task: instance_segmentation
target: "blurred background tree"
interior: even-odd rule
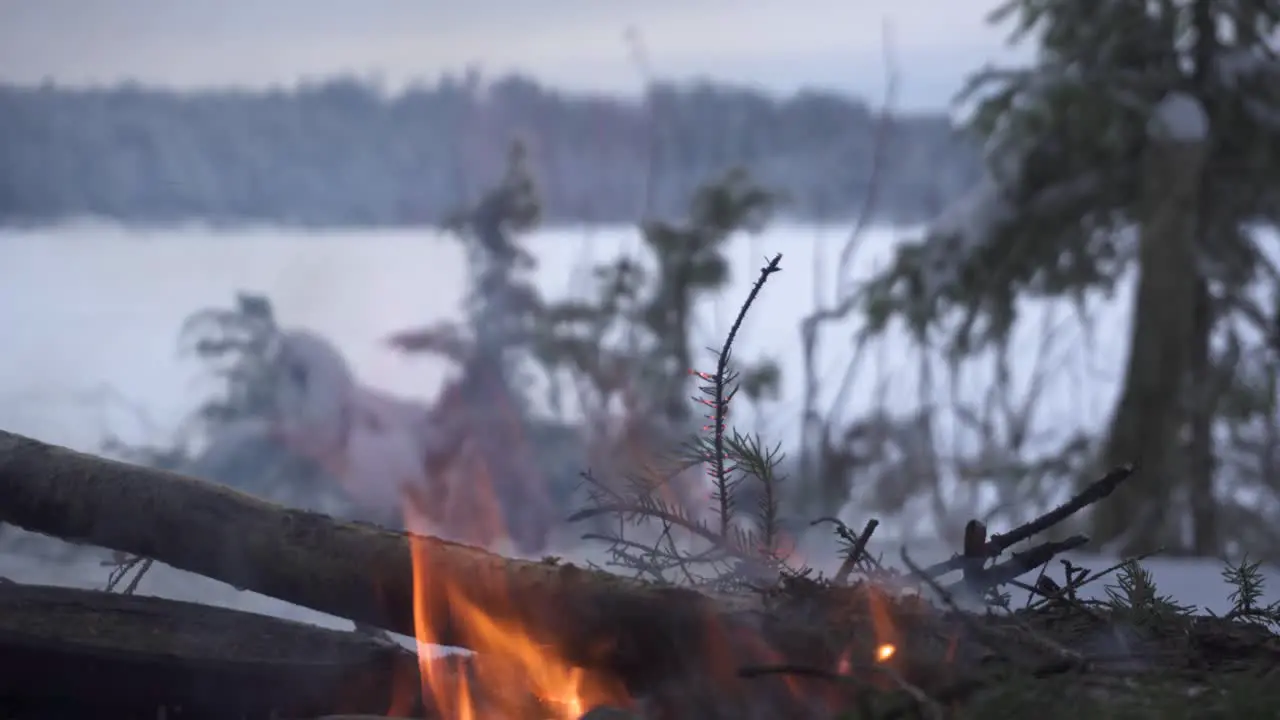
[[[1278,408],[1273,383],[1259,382],[1275,365],[1277,267],[1253,231],[1280,220],[1280,71],[1275,48],[1280,7],[1268,0],[1076,3],[1069,0],[1010,0],[992,13],[990,21],[1012,26],[1012,42],[1037,42],[1037,60],[1030,68],[982,70],[973,77],[961,100],[972,105],[970,129],[984,144],[988,178],[972,195],[945,213],[924,237],[899,249],[892,267],[866,287],[864,306],[877,332],[893,320],[905,321],[922,343],[940,342],[954,358],[971,357],[1007,342],[1023,298],[1068,297],[1082,306],[1090,294],[1116,292],[1124,278],[1136,273],[1130,357],[1110,427],[1095,443],[1090,471],[1119,462],[1138,462],[1143,475],[1092,515],[1092,535],[1119,553],[1157,549],[1213,554],[1248,546],[1280,557],[1275,506],[1280,488],[1270,446]]]

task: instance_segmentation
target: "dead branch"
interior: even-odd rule
[[[849,577],[857,563],[861,561],[865,553],[865,549],[873,533],[879,525],[879,521],[873,518],[869,520],[864,527],[863,531],[859,534],[850,547],[833,580],[836,585],[843,585],[847,583]]]
[[[1066,502],[1041,516],[1006,533],[993,535],[982,547],[982,555],[987,558],[996,557],[1012,546],[1048,529],[1065,520],[1082,509],[1107,497],[1122,483],[1134,474],[1135,468],[1129,463],[1113,469]],[[958,555],[948,560],[924,568],[920,571],[930,578],[936,578],[951,572],[965,569],[974,559],[969,555]],[[1072,538],[1065,542],[1070,543],[1078,539]],[[1083,544],[1084,540],[1078,540],[1078,544]],[[1060,549],[1054,552],[1061,552],[1066,550]]]
[[[1059,554],[1077,549],[1087,544],[1088,538],[1082,535],[1076,535],[1061,541],[1047,541],[1022,552],[1013,553],[1009,559],[985,569],[970,569],[959,585],[978,592],[1010,583],[1015,579],[1049,562]]]

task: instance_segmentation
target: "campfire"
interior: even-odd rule
[[[510,577],[500,573],[485,583],[482,599],[468,594],[475,578],[460,579],[451,575],[454,569],[434,561],[438,556],[423,537],[409,538],[413,575],[414,632],[423,695],[441,720],[472,720],[476,718],[505,718],[537,720],[577,720],[596,708],[633,709],[638,705],[622,674],[600,667],[589,667],[569,657],[559,645],[542,641],[521,619],[524,588],[510,585]],[[700,645],[709,666],[698,668],[728,693],[741,692],[740,662],[777,663],[782,659],[764,634],[738,628],[736,638],[731,638],[720,617],[708,616]],[[899,635],[893,619],[894,598],[872,585],[860,586],[873,643],[869,649],[859,642],[845,648],[830,670],[850,678],[869,662],[889,668],[898,662]],[[802,679],[788,677],[783,681],[791,698],[805,706],[816,688]],[[406,525],[413,531],[430,527],[412,497],[406,503]],[[460,661],[458,656],[441,652],[442,644],[460,645],[475,653]],[[603,634],[596,639],[599,652],[605,652],[622,639]],[[451,619],[447,635],[435,624],[441,616]],[[392,708],[408,708],[412,704],[398,698]],[[830,698],[831,711],[839,706],[839,698]]]
[[[633,718],[830,718],[856,710],[871,718],[939,717],[947,706],[997,700],[1012,682],[1030,683],[1021,703],[1048,693],[1074,693],[1082,703],[1174,687],[1182,702],[1244,699],[1268,692],[1263,676],[1280,658],[1275,634],[1248,620],[1247,609],[1225,618],[1195,617],[1161,606],[1135,566],[1126,566],[1130,599],[1096,607],[1076,598],[1077,590],[1097,575],[1069,568],[1061,584],[1036,582],[1036,600],[1028,610],[979,615],[954,606],[963,591],[997,586],[1036,569],[1079,540],[1047,541],[1010,555],[1008,550],[1114,490],[1133,470],[1119,467],[1069,503],[1024,526],[991,537],[976,523],[962,554],[925,568],[902,552],[902,573],[883,569],[860,547],[843,582],[798,573],[756,593],[663,586],[553,561],[513,561],[476,548],[276,506],[223,487],[154,469],[113,462],[0,431],[0,520],[34,531],[115,549],[318,610],[417,638],[417,653],[352,634],[226,610],[139,596],[0,583],[0,659],[10,671],[0,678],[0,705],[19,718],[76,711],[108,719],[181,712],[183,718],[262,717],[315,718],[336,713],[389,714],[402,717],[554,720],[596,717],[610,709]],[[1122,627],[1133,637],[1126,657],[1087,650]],[[437,646],[465,647],[475,655],[437,657]],[[1254,676],[1261,685],[1237,692]]]

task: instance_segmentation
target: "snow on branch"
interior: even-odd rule
[[[950,203],[928,228],[924,240],[924,250],[920,271],[925,297],[933,296],[941,289],[954,284],[972,252],[995,236],[999,228],[1013,219],[1015,209],[999,182],[989,174],[969,191]]]
[[[1154,139],[1162,139],[1180,142],[1197,142],[1205,140],[1209,133],[1209,118],[1204,106],[1199,100],[1184,92],[1174,91],[1168,93],[1155,106],[1148,124],[1148,135]]]

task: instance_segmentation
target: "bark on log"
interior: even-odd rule
[[[172,566],[305,607],[412,636],[414,632],[413,589],[410,542],[420,543],[427,580],[422,608],[439,644],[475,647],[445,590],[450,584],[474,606],[495,619],[517,624],[533,638],[575,665],[610,672],[636,692],[698,668],[705,671],[708,660],[746,661],[744,648],[768,645],[774,658],[802,657],[807,661],[834,661],[839,650],[815,620],[763,612],[748,598],[714,598],[689,590],[658,586],[564,564],[509,559],[475,548],[424,536],[415,536],[274,505],[225,487],[168,472],[103,459],[0,430],[0,521],[36,532],[152,558]]]
[[[336,712],[385,712],[400,694],[414,691],[418,663],[411,653],[357,635],[239,611],[164,599],[67,588],[3,583],[0,587],[0,710],[3,717],[156,717],[161,710],[191,719],[303,717]]]

